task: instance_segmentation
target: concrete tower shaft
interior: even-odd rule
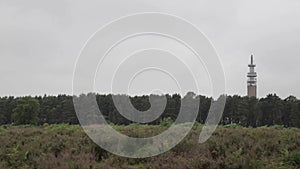
[[[253,59],[253,55],[251,55],[251,63],[247,66],[249,67],[249,71],[247,75],[248,80],[247,81],[247,93],[248,97],[257,97],[257,72],[256,74],[255,69],[256,65],[254,63]]]

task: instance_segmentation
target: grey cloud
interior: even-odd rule
[[[283,97],[293,94],[300,97],[299,80],[297,76],[300,72],[298,64],[300,51],[299,45],[300,27],[300,22],[297,21],[300,16],[300,2],[295,0],[268,0],[264,1],[254,0],[241,1],[237,0],[222,1],[212,0],[192,0],[187,2],[182,0],[168,1],[155,0],[151,1],[128,1],[104,0],[100,1],[58,0],[50,1],[30,0],[26,1],[16,0],[0,0],[0,95],[51,94],[66,93],[71,94],[71,87],[74,65],[77,56],[84,43],[99,28],[112,20],[132,13],[153,11],[173,14],[185,18],[203,31],[215,46],[223,63],[227,82],[227,90],[229,94],[235,94],[246,95],[246,75],[250,54],[254,54],[258,72],[259,96],[263,96],[274,91]]]

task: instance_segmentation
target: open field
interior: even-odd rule
[[[0,168],[6,169],[13,168],[19,168],[23,169],[36,168],[48,169],[57,168],[85,168],[89,169],[96,168],[164,168],[168,169],[173,168],[222,168],[226,169],[263,168],[281,169],[288,168],[295,169],[300,168],[300,129],[291,128],[287,129],[280,126],[253,128],[245,128],[234,125],[224,126],[219,127],[210,139],[202,145],[197,143],[199,134],[201,130],[201,125],[196,125],[191,132],[181,143],[171,150],[163,154],[154,157],[142,159],[131,159],[116,156],[105,151],[93,143],[78,125],[69,125],[62,124],[58,125],[45,125],[41,127],[27,126],[0,126]],[[118,130],[125,134],[137,137],[147,137],[159,133],[168,128],[161,126],[147,126],[134,124],[127,126],[113,126]]]

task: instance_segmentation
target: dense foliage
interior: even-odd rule
[[[36,99],[29,97],[25,97],[23,98],[19,98],[17,101],[17,105],[15,109],[13,110],[12,119],[15,124],[37,124],[38,122],[38,116],[39,108],[39,103]]]
[[[250,128],[246,128],[236,125],[231,125],[219,126],[210,139],[206,142],[202,144],[198,144],[198,138],[202,127],[198,124],[196,124],[186,138],[175,147],[169,151],[154,157],[139,159],[133,159],[121,157],[111,154],[94,144],[83,131],[79,125],[72,125],[61,124],[57,125],[29,126],[0,126],[0,168],[7,169],[30,169],[34,168],[39,169],[76,169],[80,168],[93,169],[99,168],[136,169],[140,168],[167,169],[173,168],[188,169],[214,169],[218,168],[227,169],[245,169],[249,168],[258,169],[295,169],[300,168],[300,129],[292,128],[284,128],[280,126]],[[161,125],[144,125],[132,124],[125,126],[112,126],[117,130],[129,136],[142,137],[147,137],[158,134],[168,128]]]
[[[270,94],[265,97],[260,99],[237,96],[227,96],[226,104],[222,119],[220,123],[224,125],[234,123],[239,125],[256,127],[261,126],[282,125],[286,127],[300,127],[300,101],[293,96],[283,99],[274,94]],[[63,123],[74,124],[78,124],[77,116],[74,110],[73,101],[73,97],[68,95],[46,96],[37,96],[32,98],[38,101],[39,107],[37,123],[41,125],[45,123],[52,124]],[[129,124],[133,123],[120,115],[113,104],[112,95],[101,95],[97,94],[96,97],[97,102],[102,113],[110,123],[119,124]],[[0,97],[0,124],[11,124],[14,122],[13,115],[16,110],[20,111],[21,103],[17,102],[22,98],[14,97]],[[181,96],[177,94],[167,95],[167,103],[166,108],[161,116],[157,119],[149,124],[154,125],[159,124],[162,119],[168,118],[172,120],[176,119],[177,116],[180,109],[180,104],[182,100]],[[203,96],[196,96],[201,99],[197,121],[201,123],[205,122],[211,103],[214,99]],[[144,111],[150,108],[149,96],[136,96],[130,98],[132,103],[137,110]],[[122,97],[125,95],[114,95],[117,97]],[[84,97],[88,95],[82,95],[78,97]],[[22,124],[27,122],[27,121],[20,123]],[[34,101],[31,103],[35,104]],[[25,97],[29,99],[30,97]]]

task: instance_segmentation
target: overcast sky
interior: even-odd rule
[[[198,27],[209,39],[215,47],[223,65],[226,82],[226,89],[228,94],[246,95],[246,74],[248,70],[247,65],[250,60],[250,55],[253,54],[257,65],[258,79],[258,94],[260,98],[270,93],[276,93],[283,98],[293,94],[300,99],[300,69],[298,65],[300,61],[300,0],[218,0],[192,0],[188,1],[180,0],[171,0],[167,1],[157,0],[133,0],[129,1],[101,0],[80,1],[76,0],[0,0],[0,95],[30,95],[57,94],[62,93],[71,94],[73,72],[77,57],[81,49],[90,36],[101,27],[109,22],[122,16],[140,12],[160,12],[172,14],[184,18]],[[153,84],[157,90],[161,81],[156,78],[167,78],[162,75],[148,72],[136,79],[137,82],[132,84],[132,93],[140,94],[145,90],[149,91]],[[170,83],[166,80],[161,86],[167,92],[177,91],[176,85],[165,86]],[[98,83],[105,83],[105,79],[100,79]],[[209,95],[209,91],[202,90],[203,93]],[[99,74],[107,72],[99,70]],[[148,80],[147,84],[140,83]],[[206,81],[204,76],[202,81]],[[202,89],[206,89],[204,84]]]

